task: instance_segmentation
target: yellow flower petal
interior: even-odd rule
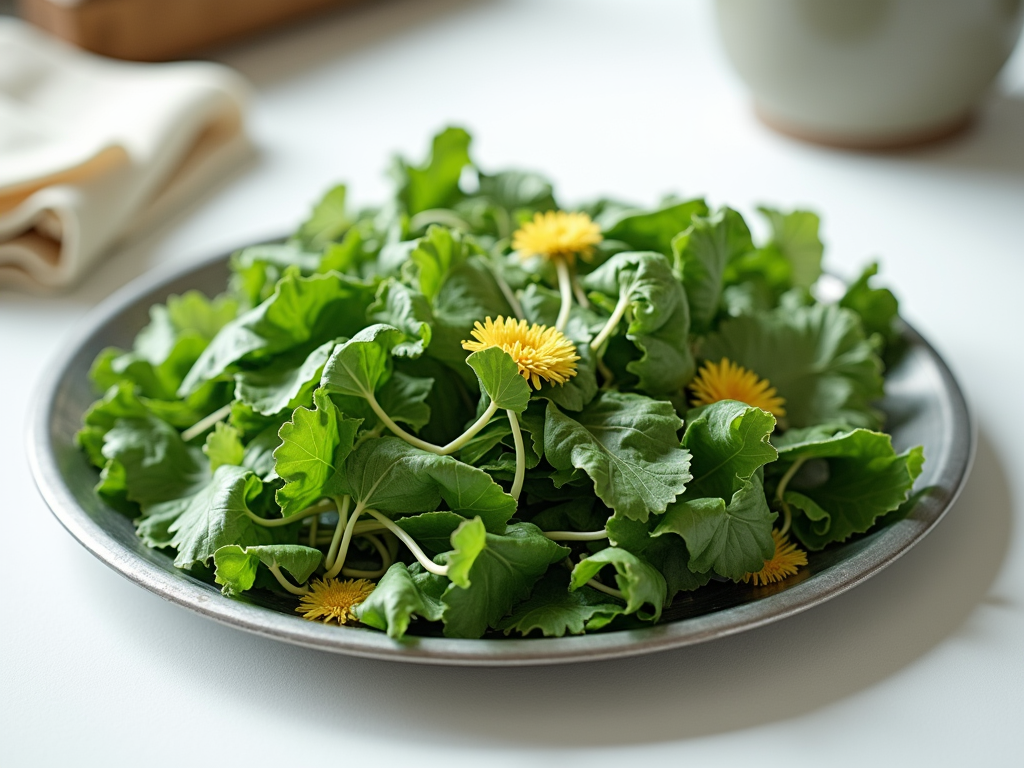
[[[800,567],[807,565],[807,557],[806,553],[788,540],[788,536],[782,536],[778,531],[773,529],[772,536],[775,546],[775,554],[768,560],[764,561],[764,566],[761,571],[744,575],[743,580],[745,584],[753,581],[755,586],[765,585],[783,580],[797,573]]]
[[[302,597],[296,611],[302,613],[304,618],[313,621],[321,620],[325,623],[335,620],[342,625],[357,619],[352,609],[367,598],[376,585],[364,579],[348,579],[342,580],[329,578],[316,580],[310,584],[310,591]]]
[[[767,379],[759,379],[756,374],[732,362],[726,357],[718,363],[707,361],[690,385],[693,396],[691,402],[693,406],[705,405],[724,400],[736,400],[769,412],[780,418],[785,416],[785,399],[776,395],[777,391]]]
[[[483,324],[477,321],[471,333],[477,341],[462,341],[462,348],[474,352],[497,346],[510,355],[517,365],[520,373],[535,389],[540,389],[543,380],[560,386],[577,374],[576,362],[580,359],[573,344],[558,330],[537,324],[529,325],[527,321],[499,316],[495,321],[488,317]]]
[[[595,246],[603,239],[598,225],[585,213],[569,213],[562,211],[549,211],[536,213],[533,220],[525,223],[514,233],[512,247],[524,259],[536,256],[542,256],[549,259],[560,257],[573,264],[576,254],[587,260],[592,256]]]

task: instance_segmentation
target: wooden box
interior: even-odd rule
[[[214,45],[235,40],[282,23],[327,9],[357,4],[360,0],[19,0],[19,11],[23,18],[39,27],[84,49],[115,58],[142,61],[161,61],[181,58]]]

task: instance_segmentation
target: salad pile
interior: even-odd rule
[[[155,306],[131,350],[105,349],[90,371],[101,397],[86,413],[77,443],[101,472],[97,491],[107,503],[131,515],[145,544],[174,553],[174,565],[219,585],[227,595],[267,589],[289,597],[304,618],[375,627],[396,638],[409,634],[557,636],[657,622],[672,598],[716,580],[751,590],[795,576],[816,551],[900,516],[924,461],[920,447],[898,455],[882,428],[883,369],[900,353],[897,302],[889,290],[873,286],[874,264],[834,302],[815,298],[823,253],[815,214],[761,209],[771,234],[758,243],[738,211],[673,198],[650,210],[604,199],[562,211],[544,177],[516,170],[488,175],[470,162],[468,133],[451,127],[436,136],[426,163],[394,162],[395,195],[381,207],[352,211],[343,185],[330,189],[292,238],[235,252],[227,291],[213,299],[192,291]]]

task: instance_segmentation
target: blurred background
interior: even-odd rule
[[[445,124],[464,124],[476,134],[475,155],[488,167],[520,163],[549,171],[568,200],[610,192],[648,204],[664,193],[698,194],[739,206],[766,201],[823,210],[834,270],[877,253],[890,216],[904,221],[925,204],[906,188],[927,182],[936,196],[951,183],[946,211],[976,183],[1017,187],[1024,165],[1024,69],[1021,50],[999,74],[1018,37],[1023,14],[1021,0],[875,0],[859,3],[829,0],[646,1],[628,9],[622,2],[471,0],[309,0],[298,2],[115,0],[0,0],[0,9],[25,15],[61,37],[116,55],[142,59],[199,58],[221,62],[241,74],[253,90],[244,124],[258,154],[211,179],[189,198],[205,202],[186,213],[191,226],[209,227],[206,251],[288,231],[322,190],[341,178],[352,182],[357,201],[374,201],[385,191],[381,174],[391,153],[422,156],[428,136]],[[892,230],[893,252],[917,245],[927,227]],[[847,223],[845,199],[870,184],[871,193]],[[149,256],[131,256],[118,272],[126,277],[143,268]],[[1019,199],[1009,194],[994,204],[1008,216],[1017,216]],[[894,280],[904,280],[898,255],[888,257]],[[187,230],[163,229],[168,248]],[[226,214],[242,209],[252,214],[243,218]]]

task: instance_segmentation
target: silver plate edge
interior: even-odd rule
[[[128,283],[87,314],[74,336],[59,350],[46,381],[33,400],[27,436],[27,457],[35,484],[48,507],[63,527],[91,553],[122,576],[165,599],[225,625],[284,642],[315,649],[368,658],[426,664],[472,666],[514,666],[571,663],[628,657],[687,646],[743,632],[792,616],[852,589],[902,556],[937,524],[959,496],[973,463],[977,440],[976,427],[961,390],[947,365],[931,345],[908,324],[904,333],[908,340],[924,348],[936,364],[952,403],[951,421],[954,431],[943,474],[943,494],[929,496],[917,506],[930,505],[923,515],[918,511],[883,531],[875,543],[841,563],[783,591],[749,603],[689,619],[638,630],[560,638],[477,640],[428,638],[394,641],[378,631],[354,627],[327,627],[237,601],[171,576],[167,571],[141,559],[111,538],[80,506],[64,482],[51,438],[51,417],[60,383],[73,355],[98,328],[160,286],[226,258],[224,253],[202,260],[159,267]]]

